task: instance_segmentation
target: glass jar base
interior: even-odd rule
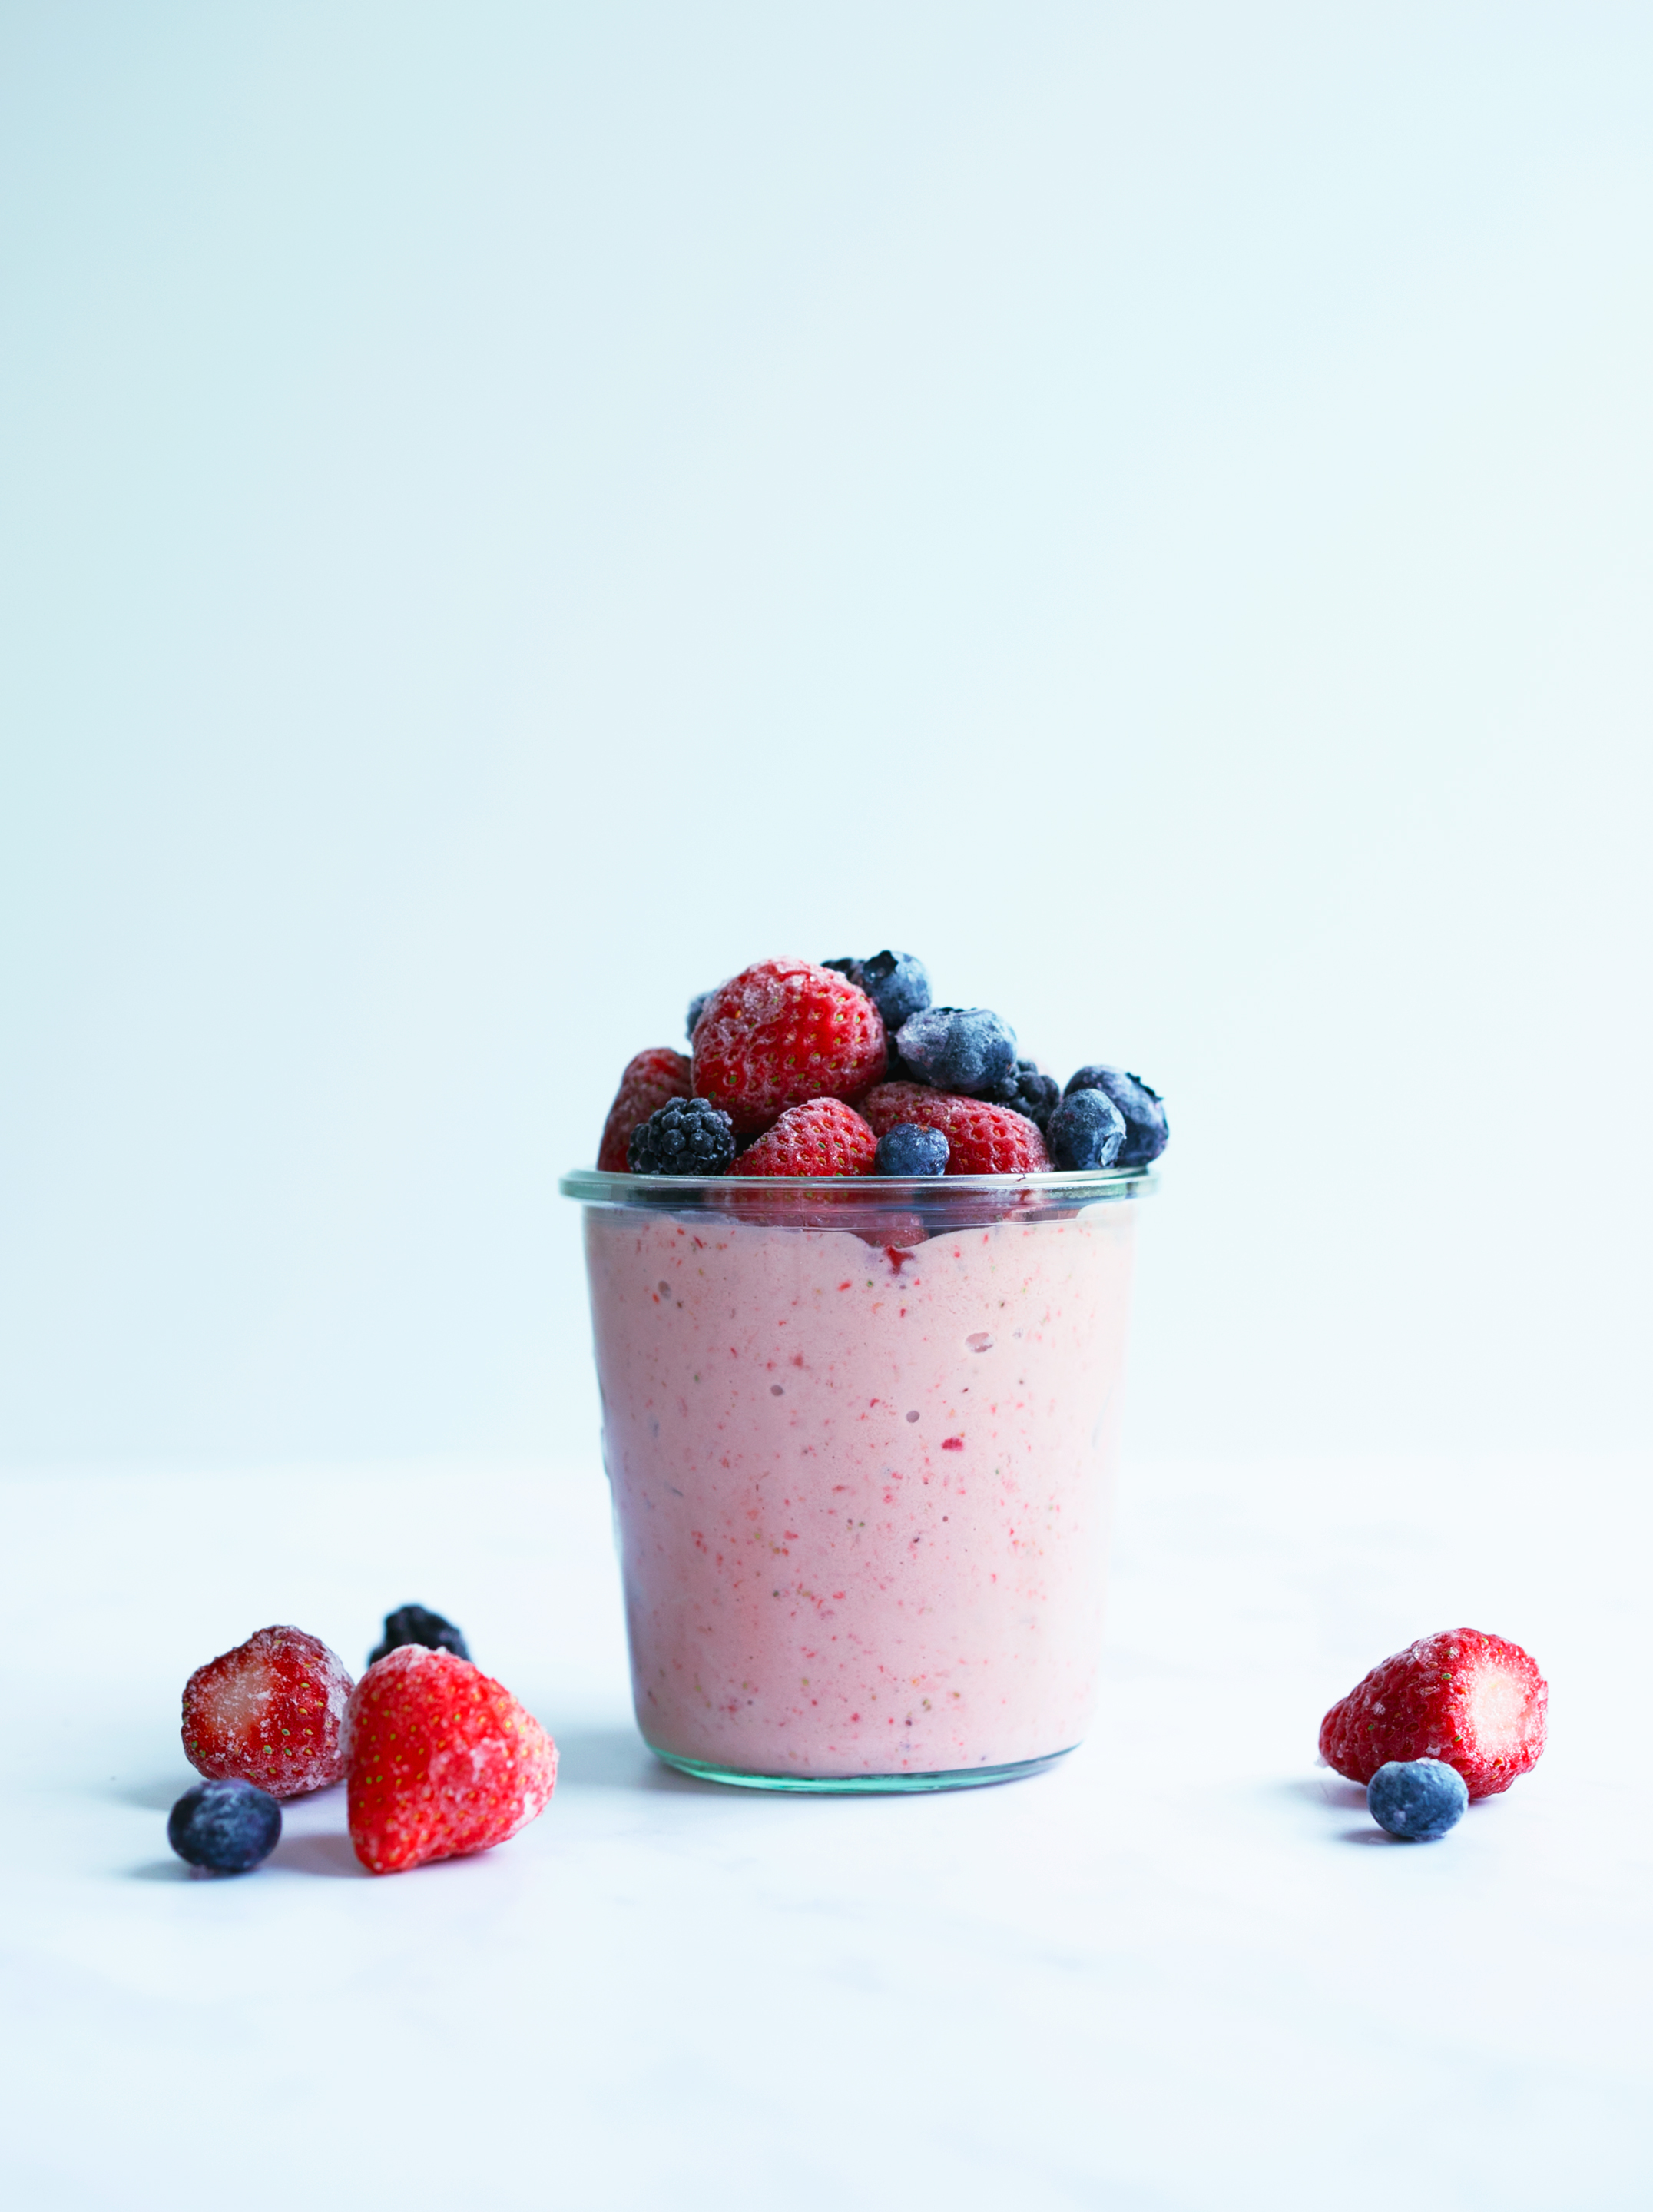
[[[954,1770],[808,1778],[791,1774],[767,1774],[736,1770],[669,1753],[651,1745],[648,1747],[663,1763],[693,1778],[742,1788],[793,1794],[910,1794],[983,1787],[1012,1781],[1041,1772],[1068,1755],[1073,1746],[1023,1761]]]

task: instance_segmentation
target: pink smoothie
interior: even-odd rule
[[[742,1772],[797,1778],[909,1776],[1012,1764],[1061,1752],[1080,1740],[1093,1705],[1135,1205],[1106,1202],[1057,1220],[1002,1221],[887,1249],[837,1230],[747,1226],[711,1215],[588,1207],[585,1229],[607,1457],[621,1543],[639,1725],[656,1750]]]

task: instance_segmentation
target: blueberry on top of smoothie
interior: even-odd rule
[[[1160,1096],[1136,1077],[1119,1068],[1100,1063],[1083,1066],[1067,1082],[1063,1096],[1070,1096],[1082,1090],[1099,1091],[1114,1103],[1126,1125],[1126,1138],[1116,1158],[1120,1166],[1144,1166],[1158,1158],[1168,1143],[1168,1123]]]
[[[879,1175],[909,1176],[944,1175],[949,1155],[949,1142],[944,1132],[909,1122],[897,1124],[879,1139],[875,1157],[875,1172]]]
[[[996,1013],[983,1008],[929,1007],[911,1014],[901,1025],[895,1041],[904,1066],[933,1087],[956,1095],[985,1098],[1015,1070],[1016,1037],[1009,1024]]]
[[[1126,1123],[1117,1105],[1099,1089],[1081,1089],[1065,1096],[1051,1114],[1044,1137],[1053,1165],[1060,1170],[1099,1170],[1117,1162],[1126,1139]]]

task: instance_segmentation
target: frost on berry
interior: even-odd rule
[[[208,1778],[245,1780],[280,1799],[328,1786],[344,1772],[340,1733],[353,1681],[343,1664],[320,1638],[290,1626],[259,1629],[242,1644],[199,1668],[190,1677],[183,1695],[182,1741],[191,1765]]]

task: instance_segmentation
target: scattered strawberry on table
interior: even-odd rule
[[[1147,1165],[1165,1149],[1169,1130],[1160,1096],[1133,1073],[1099,1060],[1081,1066],[1064,1086],[1020,1050],[1013,1026],[992,1009],[933,1006],[925,965],[912,954],[886,950],[864,959],[762,959],[689,1003],[689,1058],[665,1046],[640,1052],[627,1066],[603,1130],[596,1164],[602,1171],[699,1176],[1025,1175]],[[948,1147],[938,1170],[933,1137],[917,1142],[918,1132],[939,1132]]]
[[[1421,1638],[1376,1666],[1326,1713],[1321,1726],[1318,1747],[1329,1767],[1349,1780],[1368,1785],[1368,1803],[1376,1819],[1392,1833],[1425,1841],[1446,1832],[1468,1802],[1501,1793],[1533,1768],[1546,1746],[1548,1687],[1532,1657],[1513,1642],[1474,1630],[1459,1627]],[[1450,1772],[1455,1783],[1429,1771],[1438,1766]]]
[[[240,1645],[196,1670],[184,1688],[181,1738],[190,1763],[204,1777],[252,1783],[278,1799],[328,1786],[344,1771],[339,1735],[353,1680],[342,1663],[321,1639],[293,1626],[276,1626],[259,1630]]]

